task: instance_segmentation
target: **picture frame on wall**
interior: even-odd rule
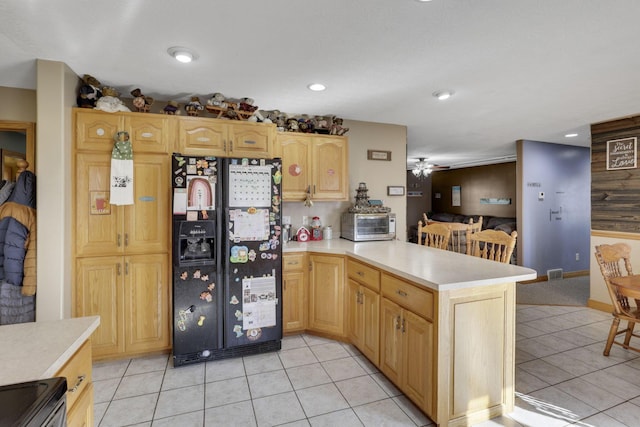
[[[403,186],[388,186],[387,189],[387,195],[392,196],[404,196],[405,194],[405,187]]]
[[[620,139],[610,140],[606,142],[606,170],[632,169],[637,168],[637,137],[629,137]]]
[[[367,159],[370,160],[374,160],[391,161],[391,151],[373,150],[369,149],[371,150],[367,150]]]

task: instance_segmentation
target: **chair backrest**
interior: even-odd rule
[[[423,226],[423,221],[418,221],[418,244],[445,250],[448,248],[449,241],[451,234],[451,227],[446,223],[434,223]]]
[[[516,242],[517,232],[513,231],[510,235],[503,231],[499,230],[487,229],[475,233],[467,232],[467,254],[470,255],[504,263],[510,263],[511,258]]]
[[[616,313],[620,314],[629,310],[629,305],[628,298],[619,292],[618,287],[611,284],[610,279],[626,275],[633,275],[630,258],[631,247],[625,243],[617,243],[609,245],[607,244],[600,245],[595,247],[595,256],[606,285]]]

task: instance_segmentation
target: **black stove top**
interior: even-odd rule
[[[61,399],[65,399],[65,394],[67,390],[66,379],[61,377],[2,386],[0,386],[0,426],[22,426],[41,425],[58,405]]]

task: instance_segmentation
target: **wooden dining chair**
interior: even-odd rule
[[[451,233],[451,227],[446,223],[435,223],[423,225],[423,221],[418,221],[418,244],[441,249],[447,250]]]
[[[516,243],[517,232],[513,231],[510,235],[503,231],[488,229],[474,233],[469,230],[467,233],[467,254],[470,255],[504,263],[510,263],[512,254]]]
[[[426,224],[440,223],[449,225],[451,229],[451,235],[447,249],[451,251],[466,254],[468,250],[467,232],[470,231],[472,234],[481,230],[483,218],[481,215],[475,223],[471,217],[469,223],[447,222],[439,222],[431,220],[423,213],[423,216]]]
[[[619,345],[624,348],[640,352],[640,348],[630,346],[631,337],[640,337],[640,335],[634,333],[634,325],[640,321],[640,311],[637,307],[640,306],[640,288],[634,289],[615,285],[610,280],[614,278],[633,274],[631,265],[630,256],[631,249],[629,245],[624,243],[604,244],[595,247],[595,256],[606,285],[613,307],[613,320],[603,354],[607,357],[613,344]],[[624,333],[624,341],[615,341],[616,336]],[[636,307],[630,306],[629,298],[635,299]],[[620,321],[626,321],[625,329],[620,329]]]

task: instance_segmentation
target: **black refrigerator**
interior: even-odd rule
[[[282,290],[281,205],[281,159],[264,159],[201,157],[173,153],[172,162],[173,214],[173,358],[174,366],[277,350],[281,348],[282,328],[281,294]]]

